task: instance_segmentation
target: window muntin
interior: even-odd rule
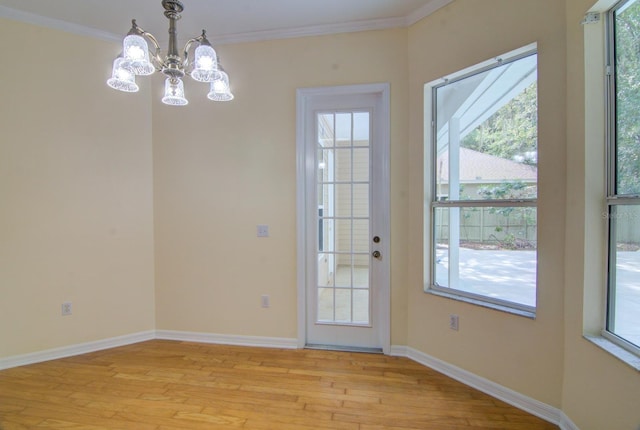
[[[617,4],[608,14],[608,65],[609,75],[608,96],[609,118],[608,122],[607,205],[609,256],[608,262],[607,313],[605,337],[634,352],[640,353],[640,245],[640,88],[638,84],[640,77],[640,41],[637,36],[640,26],[640,0],[625,0]]]
[[[430,169],[432,189],[430,226],[432,242],[429,252],[432,256],[431,291],[526,311],[534,312],[536,304],[537,231],[537,53],[531,50],[509,58],[502,58],[494,63],[432,87],[432,165]]]

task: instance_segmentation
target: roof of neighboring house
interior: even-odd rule
[[[524,182],[535,182],[537,179],[537,167],[476,151],[466,148],[460,148],[460,182],[465,183],[479,183],[512,180],[520,180]],[[438,175],[442,183],[448,183],[449,151],[447,151],[437,158]]]

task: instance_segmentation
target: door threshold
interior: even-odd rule
[[[350,346],[332,345],[318,344],[306,344],[304,348],[307,349],[321,350],[334,351],[347,352],[364,353],[379,354],[383,354],[383,349],[381,348],[364,347]]]

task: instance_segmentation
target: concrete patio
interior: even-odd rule
[[[460,247],[459,290],[531,306],[536,305],[536,251],[510,250],[476,250]],[[636,311],[640,306],[640,251],[619,251],[617,257],[617,311],[614,331],[618,334],[640,345],[640,315]],[[436,282],[442,286],[448,286],[448,258],[447,249],[438,249],[436,256]]]

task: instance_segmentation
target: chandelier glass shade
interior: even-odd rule
[[[165,88],[164,97],[162,98],[162,102],[169,105],[178,106],[182,106],[188,104],[188,100],[184,96],[184,85],[183,81],[179,78],[174,78],[168,77],[165,82]]]
[[[161,0],[165,10],[164,14],[169,20],[169,44],[166,56],[162,53],[157,39],[137,25],[136,20],[132,20],[132,28],[124,39],[122,53],[114,60],[112,74],[107,83],[111,88],[126,92],[137,92],[139,88],[135,81],[136,76],[146,76],[158,71],[166,75],[163,103],[174,106],[182,106],[189,103],[185,97],[183,77],[188,74],[196,82],[210,83],[210,91],[207,96],[212,101],[231,101],[234,97],[229,86],[229,77],[220,64],[216,52],[206,37],[205,29],[201,35],[188,41],[181,56],[177,48],[177,35],[176,22],[180,19],[184,6],[180,0]],[[148,41],[152,44],[154,51],[150,53]]]
[[[228,74],[221,70],[219,71],[220,77],[211,82],[210,91],[207,96],[210,100],[217,101],[231,101],[234,97],[230,90]]]
[[[107,82],[110,87],[125,92],[137,92],[139,88],[135,81],[135,75],[131,69],[123,66],[124,58],[119,57],[114,60],[112,76]]]

